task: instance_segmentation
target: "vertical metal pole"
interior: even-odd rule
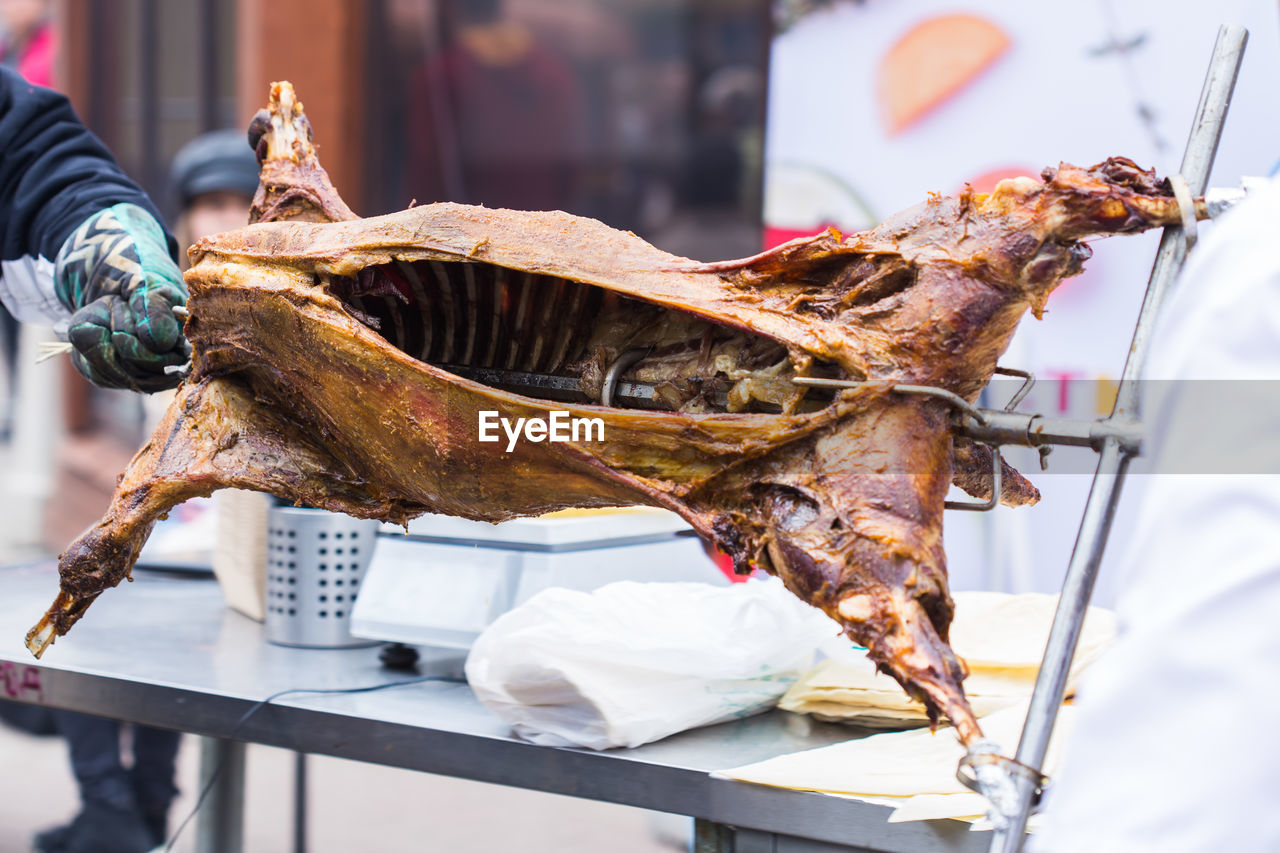
[[[307,845],[307,754],[303,752],[296,752],[294,767],[294,842],[293,849],[294,853],[306,853]]]
[[[209,790],[205,804],[196,817],[196,853],[242,853],[243,837],[245,746],[244,742],[208,737],[200,737],[199,790]]]
[[[1069,670],[1115,512],[1129,457],[1112,438],[1103,446],[1067,572],[1016,756],[1020,763],[1041,768],[1063,694]],[[1202,194],[1206,186],[1247,39],[1247,29],[1231,26],[1220,28],[1182,164],[1182,174],[1193,194]],[[1138,414],[1138,383],[1156,317],[1185,259],[1186,247],[1180,227],[1172,226],[1165,230],[1151,275],[1117,397],[1113,418],[1129,420]],[[1021,847],[1034,793],[1030,781],[1016,776],[1018,810],[1005,827],[995,830],[990,850],[994,853],[1016,853]]]

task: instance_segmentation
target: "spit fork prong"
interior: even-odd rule
[[[1017,406],[1030,392],[1036,383],[1036,378],[1032,372],[1019,369],[996,366],[994,373],[1000,375],[1017,377],[1025,379],[1023,383],[1004,408],[1005,412],[1013,411]]]

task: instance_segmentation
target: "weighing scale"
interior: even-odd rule
[[[494,524],[429,513],[409,522],[407,529],[388,524],[382,527],[352,615],[351,633],[359,637],[409,644],[466,649],[495,618],[550,586],[589,591],[618,580],[728,583],[688,524],[676,514],[657,508],[632,507],[600,510],[569,510]]]

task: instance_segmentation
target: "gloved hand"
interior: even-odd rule
[[[184,364],[190,358],[190,347],[182,333],[182,321],[173,315],[173,306],[186,305],[187,291],[179,271],[168,254],[164,231],[151,214],[136,205],[122,203],[96,213],[70,234],[59,252],[55,269],[55,290],[61,303],[73,312],[68,331],[72,360],[79,372],[98,386],[152,392],[177,386],[182,377],[164,373],[165,366]]]

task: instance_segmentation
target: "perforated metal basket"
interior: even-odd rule
[[[379,522],[358,519],[324,510],[290,507],[273,507],[268,514],[266,601],[265,630],[268,641],[282,645],[331,648],[373,645],[370,641],[353,637],[350,632],[350,615],[375,546]]]

